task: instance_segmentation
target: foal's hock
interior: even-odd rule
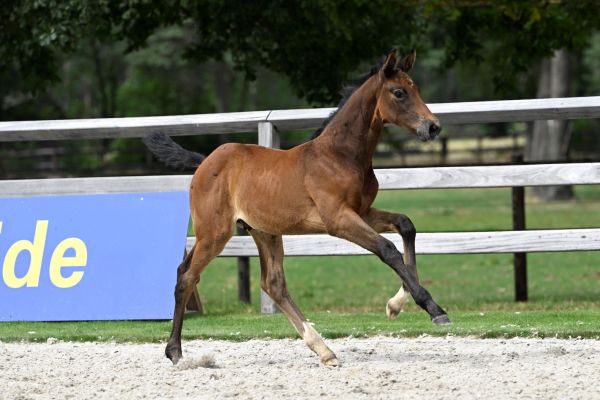
[[[350,241],[374,253],[401,278],[399,291],[386,305],[387,316],[394,319],[408,299],[403,283],[418,305],[427,311],[435,324],[450,323],[445,312],[419,283],[415,257],[415,228],[407,216],[371,208],[378,190],[378,184],[372,166],[372,157],[384,124],[391,123],[406,128],[423,141],[433,140],[441,130],[439,122],[421,99],[418,88],[407,74],[417,57],[414,52],[398,61],[393,51],[388,56],[381,67],[372,70],[355,90],[344,98],[336,113],[327,120],[312,140],[285,151],[235,143],[223,144],[207,157],[182,148],[165,135],[155,134],[145,139],[145,143],[160,160],[174,167],[197,167],[190,186],[190,208],[196,239],[193,249],[178,268],[172,331],[165,353],[176,364],[182,356],[181,333],[185,306],[206,265],[221,252],[232,235],[235,222],[241,225],[253,236],[259,252],[261,268],[261,287],[276,303],[311,349],[317,354],[325,365],[339,365],[337,358],[294,303],[287,289],[283,269],[283,234],[327,233]],[[379,234],[395,230],[403,237],[404,257],[391,241]]]

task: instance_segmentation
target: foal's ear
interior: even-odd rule
[[[416,51],[412,50],[410,54],[409,54],[398,62],[397,67],[404,72],[407,72],[411,70],[415,62],[416,58]]]
[[[396,65],[397,60],[395,50],[394,48],[387,56],[380,70],[380,76],[383,75],[382,77],[386,78],[387,79],[391,78],[397,72]]]

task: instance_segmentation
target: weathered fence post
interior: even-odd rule
[[[527,253],[520,252],[518,253],[514,253],[514,272],[515,294],[515,301],[528,301],[527,270]],[[513,231],[521,231],[526,229],[525,210],[525,202],[524,187],[520,186],[521,187],[512,187],[512,202],[513,224]],[[523,157],[520,153],[513,155],[513,164],[523,164]]]
[[[269,122],[259,122],[258,127],[258,144],[265,147],[274,148],[280,148],[280,140],[279,135],[274,125]],[[261,312],[265,314],[273,314],[279,312],[278,308],[272,299],[261,289]]]
[[[439,138],[441,142],[440,157],[440,164],[443,165],[447,165],[448,145],[448,136],[443,136]]]

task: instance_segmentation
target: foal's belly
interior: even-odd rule
[[[300,214],[287,213],[285,209],[274,210],[265,212],[253,209],[247,210],[240,206],[235,212],[236,219],[241,219],[253,229],[276,235],[291,234],[299,234],[322,233],[326,232],[325,226],[321,218],[316,211]]]
[[[325,228],[321,218],[314,204],[300,183],[291,177],[280,176],[276,178],[255,180],[250,184],[240,184],[234,190],[234,214],[236,219],[241,219],[253,228],[265,232],[273,234],[296,234],[325,232]]]

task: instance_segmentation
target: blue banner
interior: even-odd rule
[[[171,319],[174,305],[173,292],[176,279],[176,270],[182,259],[186,241],[189,212],[187,192],[167,192],[13,198],[0,198],[0,265],[2,273],[0,280],[0,321],[47,321],[145,319]]]

